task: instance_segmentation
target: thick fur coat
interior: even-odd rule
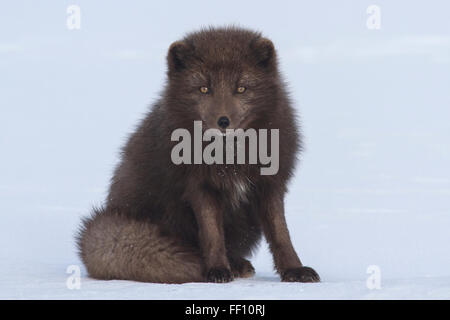
[[[91,216],[83,221],[78,238],[80,256],[91,276],[100,279],[124,279],[149,282],[168,283],[201,282],[229,282],[235,277],[250,277],[255,271],[247,259],[264,233],[273,254],[275,267],[283,281],[316,282],[320,278],[313,269],[303,266],[292,245],[285,219],[283,203],[288,180],[292,176],[297,156],[301,146],[298,126],[285,86],[279,74],[276,52],[272,42],[254,31],[233,27],[223,28],[212,28],[189,34],[183,39],[172,44],[167,55],[168,79],[160,99],[156,102],[123,148],[121,160],[115,171],[104,207],[94,210]],[[176,128],[184,128],[192,132],[195,119],[201,121],[205,128],[224,129],[218,121],[222,116],[228,119],[227,128],[279,129],[279,171],[273,175],[260,175],[261,164],[174,164],[171,160],[171,151],[175,143],[170,138]]]

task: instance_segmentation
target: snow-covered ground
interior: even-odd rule
[[[2,231],[0,237],[2,245],[0,283],[0,299],[178,299],[405,299],[450,299],[450,283],[448,245],[449,241],[448,228],[450,224],[448,213],[404,213],[382,209],[374,209],[367,211],[337,210],[332,213],[307,212],[303,207],[289,207],[289,225],[292,231],[295,245],[305,263],[314,267],[320,274],[323,281],[317,284],[281,283],[272,270],[272,261],[265,242],[252,260],[257,270],[256,276],[252,279],[238,280],[228,284],[191,284],[175,285],[149,284],[126,281],[101,281],[89,279],[75,254],[72,236],[81,216],[87,210],[61,207],[45,207],[38,209],[36,205],[21,203],[22,210],[14,210],[11,204],[8,214],[11,218],[2,217]],[[80,289],[68,289],[67,282],[71,274],[65,273],[70,265],[80,265],[82,274]],[[380,281],[381,289],[369,289],[367,285],[367,268],[372,265],[378,266],[381,273]],[[304,199],[305,195],[298,194],[299,198]]]
[[[367,30],[366,23],[368,1],[350,2],[345,6],[330,0],[327,7],[322,4],[288,2],[276,7],[258,5],[258,13],[253,5],[239,2],[221,8],[199,2],[180,2],[174,15],[167,3],[137,1],[135,5],[77,1],[82,11],[82,29],[70,31],[66,27],[66,3],[22,1],[2,3],[0,9],[0,299],[323,299],[450,299],[450,92],[450,24],[446,16],[450,7],[442,2],[378,1],[382,12],[382,30]],[[287,218],[294,244],[304,263],[315,268],[323,278],[320,284],[281,283],[272,269],[272,259],[264,241],[252,260],[257,272],[256,277],[227,284],[200,284],[166,285],[89,279],[76,254],[73,238],[81,217],[87,214],[92,206],[102,203],[119,148],[150,102],[155,99],[164,79],[165,55],[168,46],[185,32],[210,23],[220,24],[234,22],[262,30],[276,43],[284,73],[301,114],[306,148],[286,202]],[[71,290],[67,286],[69,266],[80,266],[81,288]],[[367,285],[368,277],[380,280],[380,290]],[[375,268],[380,274],[367,273]]]

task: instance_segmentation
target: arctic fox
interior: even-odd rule
[[[318,282],[320,276],[311,268],[303,266],[291,242],[285,218],[284,201],[288,180],[292,176],[297,156],[301,148],[299,129],[284,83],[278,70],[276,51],[272,42],[257,32],[235,27],[204,29],[190,34],[170,46],[167,57],[167,82],[160,97],[123,148],[121,160],[115,171],[104,207],[94,209],[92,215],[83,221],[77,240],[81,258],[91,277],[99,279],[122,279],[161,283],[208,282],[230,282],[236,277],[251,277],[255,269],[247,259],[264,234],[273,254],[275,268],[283,281]],[[262,175],[260,169],[266,165],[259,162],[253,163],[175,163],[171,157],[173,149],[178,142],[171,139],[174,131],[180,128],[192,133],[194,121],[201,121],[203,129],[216,129],[221,132],[231,129],[279,130],[278,167],[275,174]]]

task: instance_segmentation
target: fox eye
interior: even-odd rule
[[[201,88],[200,86],[200,91],[202,94],[206,94],[209,93],[209,88],[204,86],[202,86]]]
[[[241,86],[237,88],[237,92],[240,93],[244,93],[246,91],[246,87]]]

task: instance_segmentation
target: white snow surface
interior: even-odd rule
[[[0,4],[0,299],[450,299],[450,92],[450,45],[449,4],[414,1],[378,1],[383,13],[382,30],[366,29],[366,9],[372,1],[348,2],[347,7],[332,0],[322,3],[287,1],[275,6],[258,2],[261,10],[254,12],[254,4],[240,1],[228,1],[226,6],[193,1],[171,5],[164,2],[137,1],[133,6],[105,1],[80,2],[82,13],[82,29],[69,31],[65,24],[67,3],[14,1]],[[179,39],[184,32],[209,24],[223,24],[232,22],[262,30],[277,46],[282,69],[301,118],[305,149],[286,199],[286,216],[294,245],[304,264],[313,267],[321,276],[323,282],[315,284],[282,283],[273,271],[272,257],[264,240],[251,259],[257,272],[255,277],[224,284],[197,283],[177,285],[140,283],[129,281],[100,281],[89,278],[76,253],[74,237],[81,218],[103,201],[120,148],[148,107],[157,97],[164,80],[166,50],[172,41]],[[72,265],[81,267],[81,288],[72,290],[67,287],[67,268]],[[379,266],[381,289],[368,289],[368,266]]]

